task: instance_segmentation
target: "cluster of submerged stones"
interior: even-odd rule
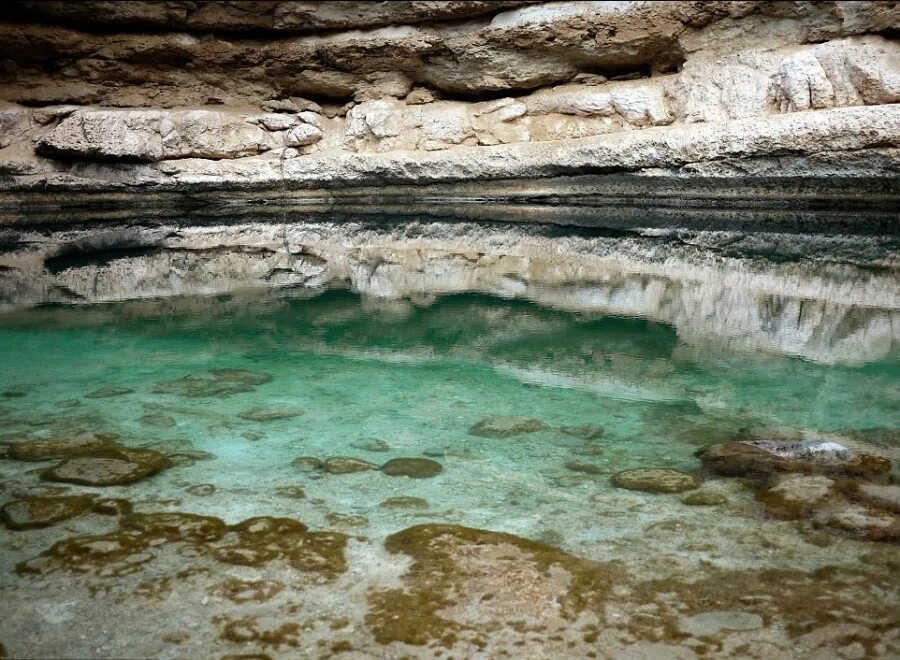
[[[377,470],[388,476],[403,476],[418,479],[435,477],[443,471],[443,466],[436,461],[427,458],[411,457],[403,457],[391,459],[380,465],[358,458],[342,456],[334,456],[321,459],[309,456],[301,456],[292,461],[293,466],[305,472],[319,472],[336,475],[347,474]]]

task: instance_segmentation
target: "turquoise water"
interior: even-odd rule
[[[866,433],[894,427],[900,417],[900,362],[894,358],[863,365],[822,365],[790,357],[686,350],[672,327],[639,319],[592,317],[544,309],[528,303],[473,296],[449,297],[426,307],[366,302],[347,292],[332,292],[313,298],[264,295],[37,309],[0,316],[0,342],[5,358],[0,370],[4,432],[52,435],[52,429],[109,430],[121,434],[121,443],[164,451],[208,451],[215,458],[163,474],[154,481],[159,489],[213,483],[221,496],[200,499],[178,493],[192,509],[236,520],[248,512],[273,513],[285,508],[273,490],[286,484],[305,487],[307,500],[322,499],[327,509],[373,517],[373,524],[388,531],[404,522],[377,506],[383,499],[400,494],[440,501],[458,522],[525,534],[547,533],[541,511],[568,502],[574,492],[611,490],[607,477],[619,470],[651,466],[697,470],[696,448],[732,438],[741,428],[790,427],[821,433]],[[443,464],[444,472],[430,481],[391,480],[376,472],[341,477],[299,472],[290,462],[298,456],[351,456],[379,464],[391,458],[422,456],[424,451]],[[229,367],[272,376],[270,381],[230,395],[191,397],[159,390],[158,384]],[[500,414],[541,419],[550,429],[512,438],[482,438],[467,432],[480,419]],[[302,416],[264,421],[247,420],[237,415],[253,408],[302,411]],[[587,441],[558,431],[559,426],[602,426],[603,436]],[[592,464],[593,475],[565,468],[567,459]],[[117,396],[90,398],[90,392],[111,388],[134,390]],[[254,498],[237,506],[222,494],[238,490]],[[596,529],[570,529],[571,538],[597,536]],[[376,439],[388,446],[386,452],[367,449]],[[169,427],[153,423],[153,415],[169,417]]]

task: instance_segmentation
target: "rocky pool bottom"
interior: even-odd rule
[[[452,296],[424,302],[376,301],[333,290],[314,297],[288,292],[28,309],[0,314],[0,499],[0,644],[6,657],[375,657],[826,658],[896,657],[900,650],[900,485],[900,362],[895,350],[869,362],[818,363],[778,354],[732,353],[681,337],[671,326],[653,321],[547,310],[529,303],[475,296]]]

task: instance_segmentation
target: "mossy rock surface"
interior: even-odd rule
[[[17,530],[33,529],[47,527],[62,521],[68,520],[91,510],[94,503],[92,496],[79,496],[40,497],[32,497],[19,499],[8,502],[0,508],[0,519],[8,529]]]
[[[153,450],[119,448],[66,459],[58,465],[41,472],[41,478],[45,480],[91,486],[112,486],[133,483],[158,472],[168,466],[168,459],[162,454]]]
[[[653,493],[677,493],[697,488],[701,484],[697,476],[666,468],[642,468],[619,472],[612,476],[611,481],[616,487]]]
[[[381,471],[388,476],[404,476],[417,479],[430,478],[434,477],[442,472],[443,467],[439,462],[424,458],[410,457],[412,458],[398,458],[392,459],[387,462],[381,467]]]
[[[537,419],[519,416],[493,416],[481,420],[472,426],[468,431],[470,435],[489,438],[507,438],[548,429],[548,425]]]

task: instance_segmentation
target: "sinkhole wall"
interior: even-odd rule
[[[618,277],[700,277],[697,272],[745,273],[763,308],[784,309],[777,296],[897,310],[900,266],[900,43],[900,5],[895,2],[126,2],[13,2],[6,6],[0,27],[0,305],[105,300],[177,293],[216,292],[246,285],[281,286],[347,285],[374,296],[429,295],[469,287],[509,295]]]

